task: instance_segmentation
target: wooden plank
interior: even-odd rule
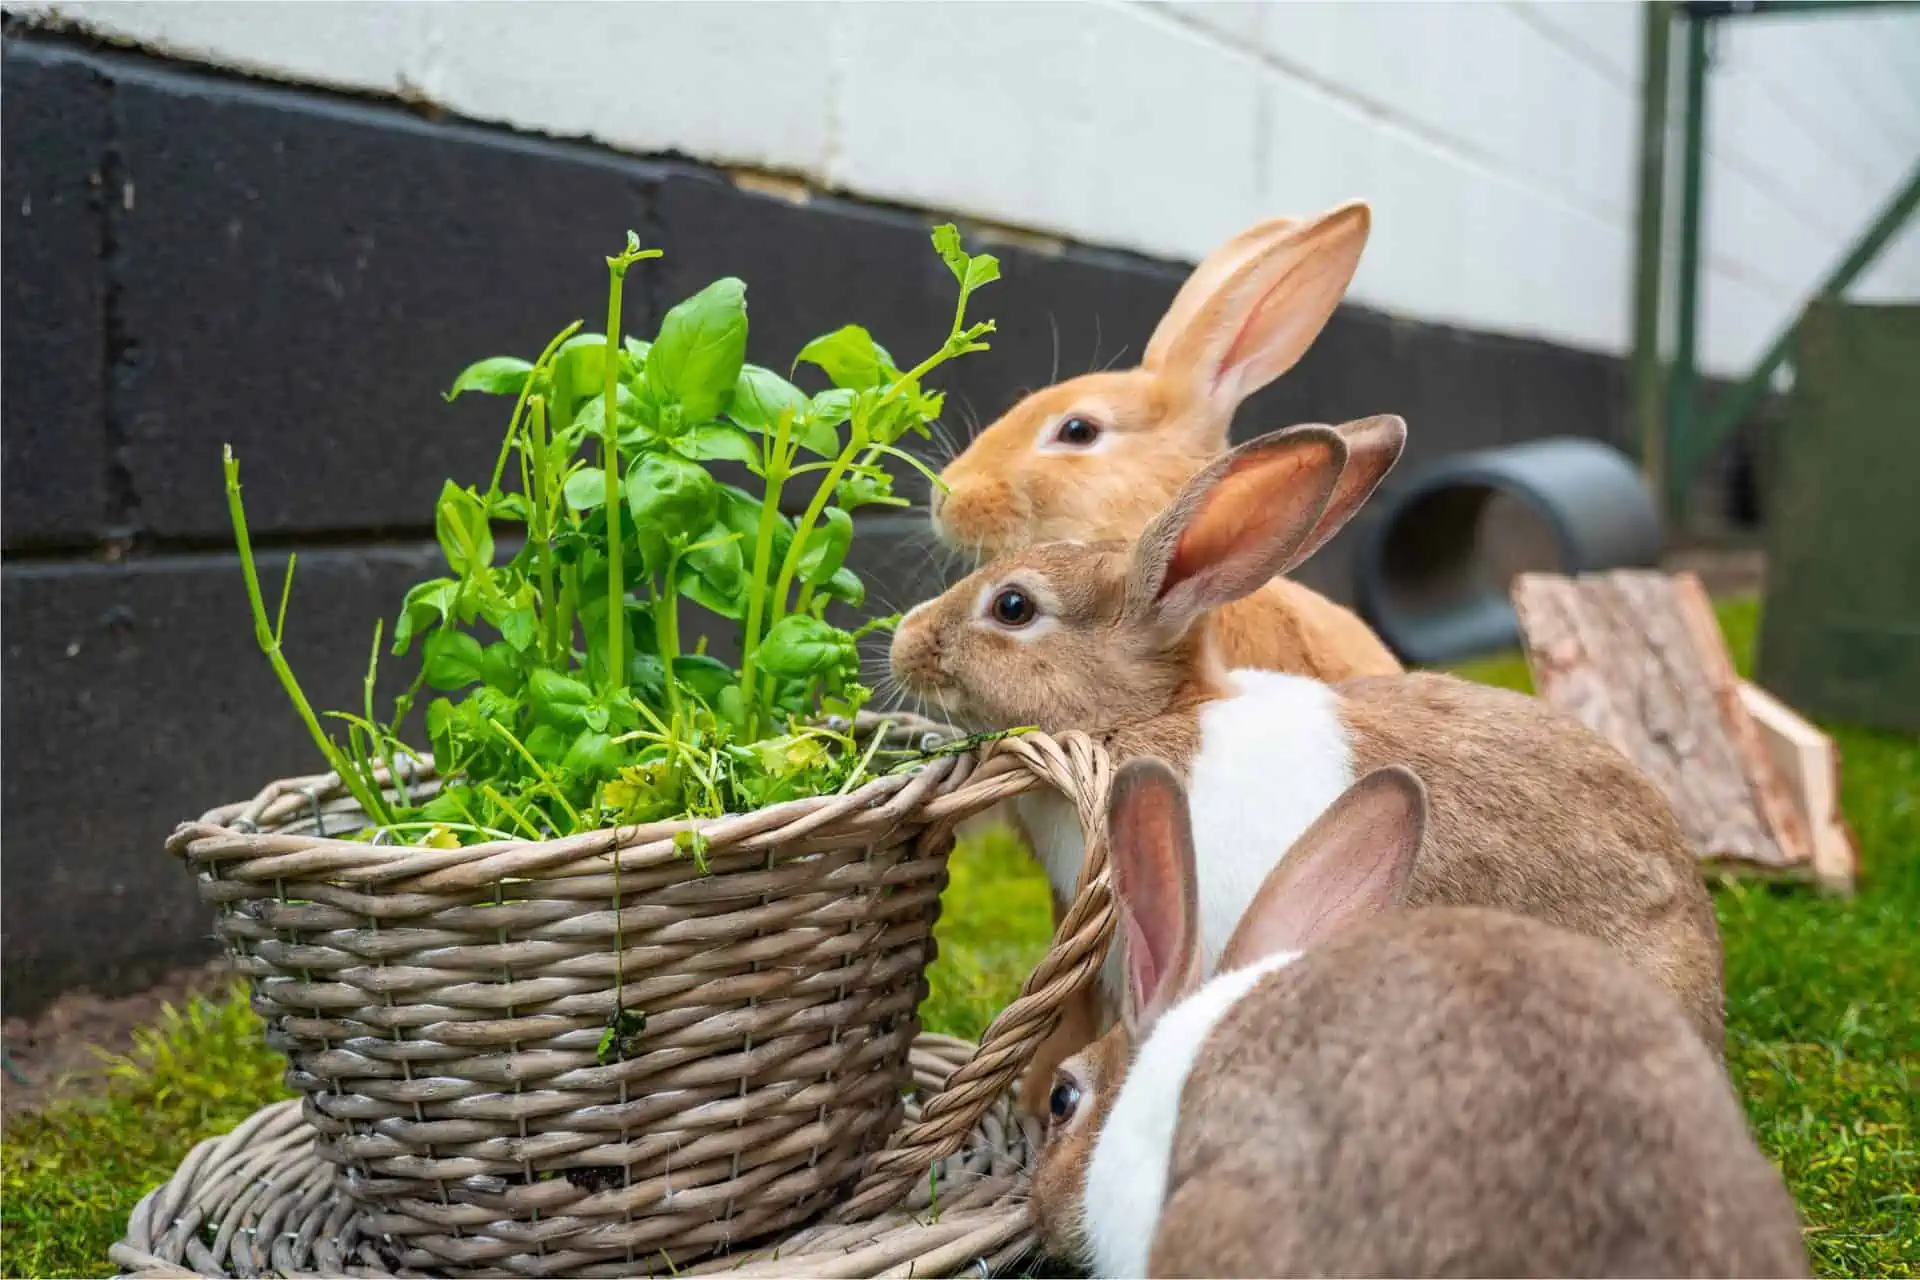
[[[1700,615],[1704,592],[1690,575],[1682,581],[1651,571],[1622,571],[1573,579],[1554,574],[1520,574],[1512,589],[1528,660],[1539,696],[1600,733],[1645,771],[1668,798],[1685,833],[1704,861],[1737,863],[1779,874],[1802,874],[1810,869],[1813,843],[1738,693],[1738,681],[1709,607]]]
[[[1829,736],[1758,686],[1742,681],[1738,693],[1781,777],[1794,799],[1813,841],[1812,868],[1820,886],[1835,893],[1852,894],[1858,870],[1858,842],[1845,821],[1840,802],[1840,756],[1836,745]]]
[[[1814,849],[1808,827],[1762,740],[1739,690],[1740,682],[1708,595],[1697,574],[1683,573],[1668,577],[1674,600],[1690,633],[1732,745],[1741,760],[1759,811],[1780,849],[1792,863],[1811,863]]]

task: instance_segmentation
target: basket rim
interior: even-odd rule
[[[787,827],[827,810],[858,812],[881,808],[909,789],[923,800],[957,768],[984,782],[979,766],[1001,761],[988,775],[1005,775],[1010,783],[1023,771],[1005,745],[1017,738],[1049,740],[1049,735],[1026,730],[971,749],[927,758],[900,772],[877,775],[851,791],[797,797],[756,809],[697,818],[678,818],[601,827],[562,836],[490,840],[453,849],[348,839],[319,832],[287,833],[277,824],[261,827],[257,815],[292,797],[303,799],[314,817],[361,812],[337,772],[285,776],[270,782],[249,799],[229,802],[176,825],[164,844],[169,854],[187,861],[208,848],[208,841],[242,856],[300,851],[329,853],[379,877],[380,869],[407,866],[409,876],[459,867],[537,848],[549,857],[609,855],[690,832],[738,831],[748,823],[753,829]],[[899,735],[957,737],[965,734],[955,727],[907,712],[862,713],[853,729],[856,734],[883,732]],[[405,763],[399,783],[411,788],[437,782],[436,764],[430,751],[400,756]],[[397,792],[397,784],[383,763],[372,774],[384,791]]]

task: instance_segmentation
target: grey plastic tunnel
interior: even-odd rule
[[[1513,647],[1518,643],[1518,622],[1503,583],[1488,562],[1483,541],[1484,518],[1491,503],[1503,496],[1524,504],[1546,527],[1558,553],[1558,570],[1569,574],[1656,564],[1663,546],[1658,509],[1636,465],[1620,451],[1590,439],[1564,437],[1452,456],[1438,461],[1387,496],[1359,547],[1357,595],[1362,614],[1403,661],[1415,664],[1442,663]]]

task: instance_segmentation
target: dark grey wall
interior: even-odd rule
[[[422,118],[402,108],[210,75],[193,68],[10,33],[0,83],[4,98],[4,572],[4,974],[9,1012],[26,1012],[68,985],[127,988],[204,948],[208,917],[160,846],[172,824],[317,761],[253,642],[222,495],[218,449],[231,441],[244,461],[248,510],[272,583],[285,548],[301,553],[289,628],[292,660],[318,705],[356,701],[371,627],[432,564],[431,503],[444,475],[484,475],[503,427],[498,402],[445,404],[438,395],[465,362],[502,351],[532,355],[560,325],[604,306],[603,256],[630,227],[670,256],[632,277],[628,323],[644,331],[671,302],[722,273],[749,281],[755,359],[784,362],[808,336],[860,321],[898,352],[928,348],[943,335],[952,282],[928,248],[925,215],[824,197],[800,207],[737,189],[711,170]],[[1394,410],[1413,424],[1408,471],[1443,452],[1555,433],[1624,440],[1625,380],[1619,361],[1546,345],[1437,328],[1345,308],[1299,368],[1242,413],[1244,430]],[[1136,355],[1184,272],[1180,266],[1075,247],[1058,256],[999,246],[1006,276],[979,299],[1001,327],[992,352],[956,365],[951,401],[984,421],[1053,376]],[[895,603],[926,594],[923,557],[896,520],[863,533],[865,567]],[[1306,580],[1345,597],[1350,535],[1309,565]]]

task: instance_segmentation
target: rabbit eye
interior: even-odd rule
[[[1054,433],[1054,439],[1060,443],[1075,447],[1086,447],[1091,445],[1100,437],[1101,429],[1097,424],[1086,418],[1079,416],[1070,416],[1061,421]]]
[[[1082,1090],[1070,1080],[1064,1078],[1057,1081],[1049,1097],[1049,1112],[1052,1124],[1063,1125],[1070,1121],[1076,1112],[1082,1099]]]
[[[998,592],[993,598],[989,606],[991,617],[1001,625],[1012,628],[1022,627],[1031,622],[1038,612],[1031,597],[1017,587],[1007,587]]]

